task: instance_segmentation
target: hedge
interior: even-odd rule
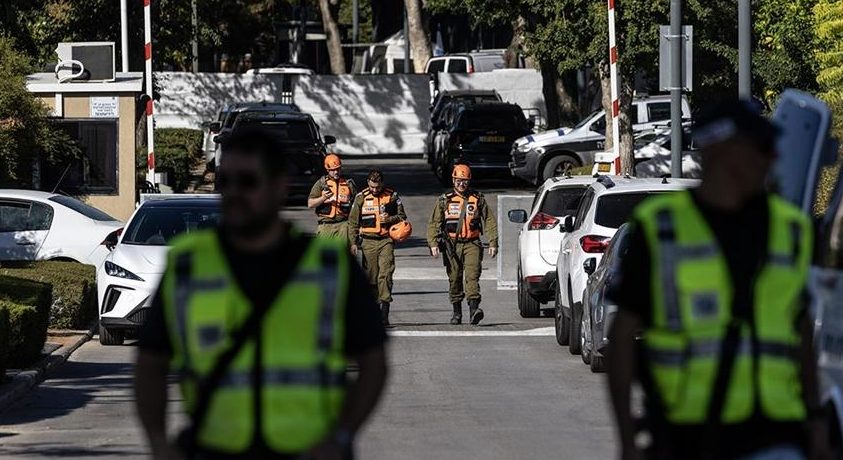
[[[51,292],[48,311],[43,313],[47,316],[50,328],[60,329],[86,329],[97,317],[96,286],[95,267],[71,262],[37,262],[30,265],[14,268],[0,268],[0,280],[4,276],[34,281],[48,285]],[[0,298],[5,298],[14,302],[26,305],[42,305],[37,301],[28,301],[19,294],[14,296],[2,294],[9,289],[0,289]]]
[[[33,306],[23,305],[7,301],[0,301],[0,310],[5,310],[8,315],[7,365],[11,368],[23,368],[37,360],[41,356],[41,352],[46,341],[47,323],[41,320],[38,309]]]
[[[175,128],[162,128],[154,130],[155,142],[156,171],[168,172],[169,185],[177,192],[183,191],[190,184],[193,169],[204,160],[203,151],[204,134],[202,130]],[[138,171],[147,171],[147,153],[145,149],[139,149],[136,158]]]
[[[8,359],[11,354],[9,351],[10,327],[9,320],[9,311],[3,308],[0,308],[0,383],[5,376],[5,372],[8,367]]]

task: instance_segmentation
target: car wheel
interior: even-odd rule
[[[548,160],[543,169],[543,181],[553,177],[561,176],[570,170],[581,166],[580,162],[572,156],[566,155],[559,155]]]
[[[101,325],[99,327],[99,340],[101,345],[108,346],[121,345],[124,343],[125,331],[119,330],[109,329]]]
[[[587,342],[587,339],[590,335],[590,330],[589,325],[587,320],[587,316],[584,311],[580,313],[581,326],[580,327],[580,342],[581,358],[584,364],[589,365],[591,361],[592,357],[592,349]]]
[[[592,353],[589,365],[592,373],[601,373],[605,372],[605,358],[601,356],[597,356],[596,354]]]
[[[437,162],[434,168],[434,173],[441,185],[448,186],[452,185],[450,177],[448,177],[450,172],[448,168],[440,162]]]
[[[569,342],[569,352],[574,355],[580,354],[582,351],[582,308],[581,304],[573,304],[571,307],[571,312],[572,316],[570,325]]]
[[[532,318],[539,317],[541,313],[540,304],[528,293],[523,281],[520,268],[518,269],[518,306],[521,317],[526,318]]]
[[[569,320],[564,316],[561,305],[561,293],[557,283],[555,299],[555,306],[554,311],[555,315],[555,334],[557,343],[561,346],[566,346],[569,342],[569,336],[570,330]]]

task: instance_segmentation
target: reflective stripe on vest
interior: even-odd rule
[[[477,194],[470,192],[466,198],[458,194],[453,192],[444,196],[444,219],[445,231],[451,239],[476,239],[480,237],[482,228],[480,219],[479,198]]]
[[[390,229],[386,226],[382,226],[381,219],[381,214],[387,212],[386,207],[391,203],[394,191],[390,189],[383,189],[380,194],[376,196],[367,188],[362,194],[360,226],[360,232],[365,234],[383,236],[388,236]]]
[[[323,184],[323,190],[330,190],[336,199],[330,203],[326,203],[316,208],[316,214],[320,217],[331,219],[335,217],[347,218],[352,204],[351,188],[347,179],[343,178],[336,180],[326,176],[322,178]]]
[[[262,435],[267,445],[277,452],[296,453],[308,450],[330,432],[339,414],[345,392],[345,362],[343,348],[342,306],[348,289],[348,273],[341,244],[315,239],[262,321]],[[229,346],[228,336],[251,314],[248,302],[229,280],[219,244],[206,244],[216,239],[203,234],[204,242],[186,250],[174,247],[173,270],[162,282],[173,294],[164,296],[166,309],[174,327],[170,327],[177,362],[184,377],[182,387],[188,412],[194,411],[197,384],[213,367],[214,358]],[[198,440],[200,447],[227,453],[242,453],[251,446],[255,431],[253,403],[254,340],[249,339],[223,377],[212,398],[205,422],[200,429]]]
[[[802,420],[805,414],[799,382],[799,337],[796,323],[801,311],[799,303],[806,282],[811,250],[809,222],[799,211],[777,198],[769,199],[770,221],[766,260],[755,281],[753,313],[754,325],[732,317],[733,287],[728,265],[710,228],[693,201],[689,192],[647,199],[635,212],[637,221],[641,223],[652,257],[653,324],[641,335],[655,388],[660,394],[668,422],[680,424],[704,424],[727,326],[734,321],[741,322],[741,337],[721,418],[723,423],[736,423],[747,420],[756,410],[771,420]]]

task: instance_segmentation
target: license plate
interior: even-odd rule
[[[605,173],[609,173],[611,170],[611,163],[599,163],[598,166],[598,172]]]
[[[506,138],[503,136],[480,136],[480,141],[484,143],[502,143],[506,141]]]

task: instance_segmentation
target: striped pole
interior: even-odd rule
[[[615,16],[615,0],[608,0],[609,47],[610,63],[610,77],[612,108],[612,124],[613,146],[614,162],[615,174],[620,174],[621,170],[620,164],[619,135],[619,125],[618,121],[619,109],[619,101],[618,58],[618,53],[616,39]]]
[[[147,180],[154,185],[156,184],[155,173],[154,138],[153,132],[154,128],[153,113],[153,95],[152,72],[152,54],[151,21],[151,0],[143,0],[144,10],[144,30],[145,44],[144,48],[145,64],[146,94],[147,98],[146,105],[147,137],[147,145],[148,151],[147,155],[148,169]]]

